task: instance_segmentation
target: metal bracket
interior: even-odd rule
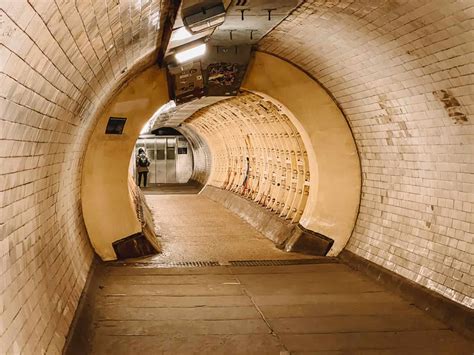
[[[250,30],[250,40],[253,40],[253,34],[254,32],[258,32],[258,30]]]
[[[241,20],[244,21],[245,17],[244,19],[244,15],[245,11],[250,11],[250,9],[248,8],[244,9],[240,9],[241,15]]]
[[[276,10],[276,8],[273,8],[269,9],[263,9],[266,10],[268,13],[268,21],[271,21],[271,12],[275,10]]]

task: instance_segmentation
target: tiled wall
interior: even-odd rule
[[[356,226],[347,249],[467,306],[473,307],[474,253],[474,27],[473,23],[474,5],[473,1],[451,0],[370,1],[347,0],[333,1],[313,0],[306,2],[260,43],[259,49],[279,56],[297,65],[321,82],[333,96],[344,112],[352,129],[360,154],[363,177],[363,187],[360,212]]]
[[[364,185],[359,219],[348,249],[465,305],[473,306],[474,163],[473,92],[473,2],[463,0],[307,1],[261,43],[260,49],[283,57],[306,70],[328,88],[348,118],[361,155]],[[141,65],[146,66],[156,49],[161,4],[159,0],[121,1],[0,0],[0,348],[2,353],[60,353],[92,258],[80,211],[80,180],[83,155],[96,113],[115,89]]]
[[[0,0],[0,354],[57,354],[61,352],[93,256],[82,218],[80,196],[81,170],[84,151],[92,126],[95,113],[121,82],[139,68],[135,64],[147,65],[156,48],[161,1],[46,1]]]
[[[202,137],[195,132],[190,125],[181,125],[179,128],[180,132],[184,135],[190,144],[190,148],[192,149],[193,159],[193,171],[190,180],[204,185],[207,183],[212,164],[212,158],[207,144]]]
[[[185,121],[184,126],[204,138],[208,145],[212,156],[208,184],[237,193],[259,204],[283,218],[295,223],[299,221],[304,210],[309,193],[310,173],[307,152],[299,132],[285,113],[273,103],[259,95],[243,91],[238,97],[225,100],[200,110]]]

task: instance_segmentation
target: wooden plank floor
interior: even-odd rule
[[[142,268],[131,266],[99,266],[94,302],[90,305],[93,317],[90,323],[92,337],[90,349],[78,349],[69,353],[126,355],[135,354],[393,354],[473,354],[473,344],[450,330],[444,325],[362,275],[339,263],[311,265],[240,267],[225,266],[202,268]]]
[[[100,264],[92,281],[88,300],[73,335],[67,354],[105,354],[120,355],[149,354],[376,354],[473,354],[474,345],[418,309],[346,265],[324,258],[323,263],[286,266],[227,266],[184,268],[163,268],[164,264],[191,261],[217,261],[224,265],[233,260],[291,259],[302,260],[309,257],[299,254],[285,253],[241,219],[218,204],[179,186],[166,186],[146,192],[147,200],[151,207],[160,230],[164,250],[161,255],[140,260],[140,264]]]

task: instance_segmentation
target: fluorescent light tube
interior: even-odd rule
[[[203,55],[206,51],[206,45],[207,44],[203,43],[193,47],[189,48],[176,53],[175,57],[179,64],[189,60]]]

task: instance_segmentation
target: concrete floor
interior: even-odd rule
[[[473,344],[427,314],[336,259],[318,258],[318,264],[272,266],[223,266],[190,268],[178,267],[166,267],[166,263],[183,261],[212,260],[224,263],[231,260],[266,259],[298,259],[303,263],[309,262],[305,256],[281,252],[249,225],[216,203],[195,194],[162,195],[155,192],[146,196],[163,236],[164,254],[153,258],[148,258],[144,265],[129,263],[108,263],[98,265],[69,345],[65,354],[110,354],[117,355],[148,354],[337,354],[426,354],[473,355]]]
[[[148,262],[159,263],[194,261],[217,261],[223,264],[233,260],[276,259],[302,259],[311,257],[296,253],[287,253],[276,248],[272,242],[239,217],[219,204],[205,197],[195,194],[186,194],[174,188],[165,190],[173,194],[163,194],[164,188],[152,191],[144,191],[147,202],[152,211],[157,229],[163,249],[161,254],[147,259]],[[188,191],[189,187],[184,187],[184,191]]]

